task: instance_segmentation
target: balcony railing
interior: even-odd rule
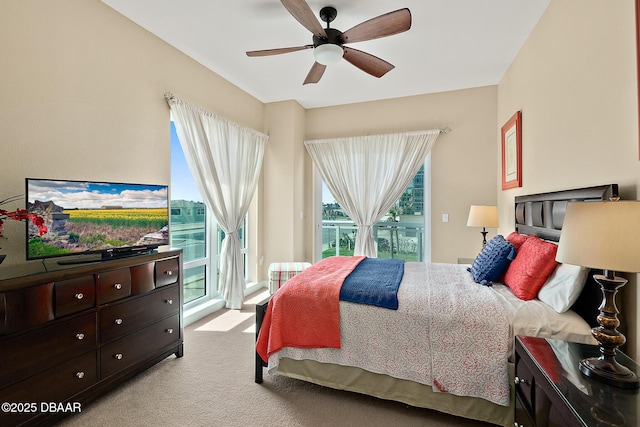
[[[390,258],[403,259],[407,261],[423,261],[424,229],[424,223],[402,222],[380,222],[373,226],[374,239],[377,249],[379,258]],[[353,255],[357,228],[352,221],[330,220],[322,220],[322,258],[339,255]]]

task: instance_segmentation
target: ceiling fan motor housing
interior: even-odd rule
[[[342,46],[343,44],[342,36],[342,32],[336,29],[331,28],[327,28],[325,31],[327,35],[327,38],[321,37],[314,35],[313,38],[313,43],[314,47],[324,44],[328,44],[326,43]]]

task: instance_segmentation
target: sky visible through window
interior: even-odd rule
[[[331,204],[336,203],[335,199],[331,193],[330,192],[325,183],[323,181],[322,186],[322,203],[325,204]]]
[[[203,201],[196,184],[190,172],[179,141],[174,122],[171,120],[171,200],[183,200],[201,202]]]

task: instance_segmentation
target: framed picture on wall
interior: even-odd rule
[[[505,190],[522,186],[522,149],[521,134],[521,112],[517,111],[504,125],[501,130],[502,142],[502,189]]]

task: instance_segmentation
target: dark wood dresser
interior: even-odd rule
[[[591,426],[638,426],[640,421],[638,411],[640,396],[637,390],[627,390],[613,387],[585,376],[578,370],[579,362],[582,358],[599,356],[599,346],[571,343],[566,341],[517,336],[515,342],[516,383],[515,422],[516,427],[547,426],[552,427]],[[620,351],[615,358],[622,364],[639,373],[638,365]]]
[[[86,404],[130,378],[170,355],[183,356],[182,287],[182,251],[172,250],[119,259],[77,265],[55,271],[38,273],[0,280],[0,425],[5,426],[49,424],[54,420],[82,410]]]

